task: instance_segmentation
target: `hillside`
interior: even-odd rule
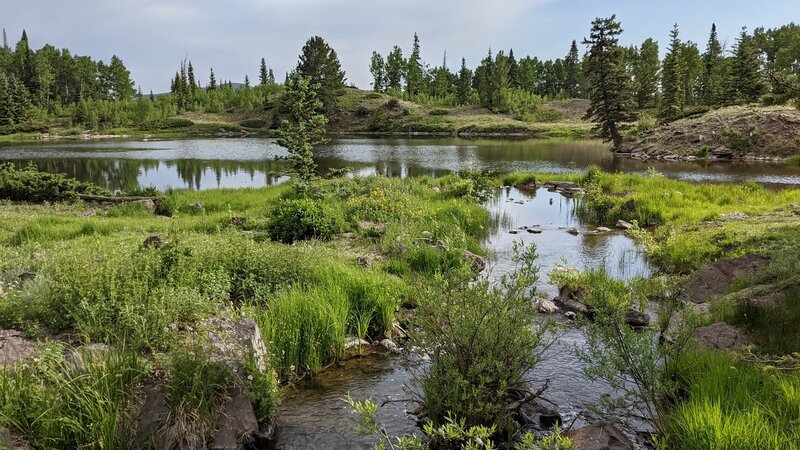
[[[682,119],[643,133],[627,141],[616,153],[620,156],[627,156],[640,159],[708,159],[777,160],[800,154],[800,111],[786,106],[760,107],[753,106],[745,107],[736,106],[715,110],[698,117]]]

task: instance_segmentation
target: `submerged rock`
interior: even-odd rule
[[[730,350],[737,349],[752,342],[747,336],[744,331],[737,327],[722,322],[718,322],[713,324],[695,329],[692,335],[697,345],[702,348],[713,349],[717,350],[721,349]]]
[[[576,236],[580,234],[580,230],[575,227],[571,227],[567,229],[567,233]]]
[[[600,226],[602,227],[596,227],[595,231],[599,233],[603,233],[611,231],[610,228]]]
[[[564,435],[570,439],[575,450],[632,450],[635,448],[633,443],[615,426],[609,422],[603,421],[577,429],[569,431]]]

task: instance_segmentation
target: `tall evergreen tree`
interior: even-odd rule
[[[712,23],[712,27],[706,49],[702,56],[703,68],[699,87],[701,100],[705,105],[718,105],[723,102],[724,92],[726,83],[723,77],[725,72],[725,64],[722,47],[718,39],[716,25]]]
[[[135,83],[130,79],[130,73],[124,65],[121,59],[115,55],[112,55],[108,69],[110,85],[110,96],[116,100],[130,99],[133,96]]]
[[[658,43],[651,38],[648,38],[642,43],[638,53],[638,57],[633,68],[633,84],[634,94],[638,108],[642,109],[655,106],[659,80],[660,63]]]
[[[565,74],[564,89],[569,98],[577,98],[579,94],[579,55],[577,45],[575,40],[572,41],[570,49],[564,61]]]
[[[272,68],[269,68],[268,73],[268,83],[271,84],[275,84],[275,79],[274,74]]]
[[[422,82],[423,75],[422,70],[422,66],[420,54],[420,45],[417,33],[414,33],[414,37],[412,51],[407,61],[406,74],[406,95],[413,96],[419,94]]]
[[[268,84],[269,80],[268,79],[269,76],[265,58],[261,58],[259,73],[259,79],[260,85],[264,85]]]
[[[377,51],[373,51],[372,54],[370,64],[370,71],[373,77],[373,90],[376,92],[384,92],[387,83],[386,64],[382,56]]]
[[[702,78],[703,64],[702,58],[696,43],[689,41],[681,45],[681,59],[683,60],[685,68],[683,82],[685,105],[695,105],[699,104],[700,90],[699,86]]]
[[[686,69],[682,53],[682,44],[679,38],[678,24],[675,24],[670,34],[670,44],[663,64],[662,77],[662,96],[659,115],[663,121],[671,121],[677,119],[682,114],[685,104],[685,92],[684,81]]]
[[[244,87],[245,89],[249,89],[250,87],[250,83],[248,75],[246,74],[244,78]]]
[[[386,66],[386,77],[387,89],[394,91],[394,93],[399,93],[402,88],[402,81],[405,76],[406,66],[406,62],[400,47],[394,46],[391,52],[387,55]]]
[[[731,92],[729,92],[729,98],[733,99],[736,103],[745,102],[753,102],[758,101],[760,97],[766,90],[766,86],[763,79],[758,51],[752,37],[747,33],[746,28],[743,28],[738,39],[731,67]]]
[[[590,104],[585,118],[594,120],[596,124],[595,128],[604,139],[612,141],[615,147],[619,147],[622,142],[622,136],[620,130],[620,124],[631,119],[628,81],[623,58],[624,49],[619,45],[619,36],[623,31],[614,14],[608,18],[597,18],[592,23],[589,38],[583,40],[583,44],[589,46],[588,56],[584,64],[587,76]]]
[[[466,62],[464,58],[462,58],[461,67],[459,71],[456,89],[456,95],[458,103],[461,105],[467,104],[472,93],[472,71],[466,66]]]
[[[188,67],[187,71],[189,95],[192,102],[195,100],[197,93],[197,83],[195,78],[194,71],[191,61],[188,62]]]
[[[513,53],[513,49],[510,49],[508,56],[509,69],[508,76],[508,83],[511,88],[519,88],[520,85],[519,80],[519,66],[518,62]]]
[[[209,81],[206,87],[207,91],[215,91],[217,88],[217,83],[214,72],[212,67],[210,70]]]
[[[496,90],[495,85],[495,60],[490,48],[488,54],[483,60],[476,70],[474,76],[476,89],[478,93],[481,105],[491,109]]]
[[[311,80],[311,85],[318,89],[317,97],[323,104],[324,112],[331,115],[337,108],[338,97],[342,96],[345,85],[345,75],[335,51],[319,36],[314,36],[306,42],[299,57],[299,61],[296,69],[299,75],[307,77]]]

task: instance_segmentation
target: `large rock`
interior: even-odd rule
[[[588,315],[590,311],[586,304],[581,301],[583,294],[581,290],[574,291],[565,286],[560,289],[559,295],[551,301],[558,307],[568,312],[573,312],[577,314]]]
[[[642,329],[648,327],[650,323],[650,317],[645,313],[629,307],[626,311],[624,322],[634,329]]]
[[[0,365],[12,365],[20,360],[32,357],[36,350],[36,345],[34,341],[25,338],[21,332],[14,330],[0,330]]]
[[[716,296],[724,295],[730,287],[737,279],[754,276],[769,264],[769,258],[758,255],[746,255],[737,258],[722,260],[708,265],[701,269],[695,278],[684,287],[683,296],[688,300],[694,303],[704,303]]]
[[[487,263],[485,258],[479,255],[473,253],[465,249],[462,254],[463,254],[464,259],[468,261],[470,265],[472,271],[479,273],[485,270]]]
[[[254,320],[247,318],[242,320],[222,319],[210,319],[203,322],[203,328],[208,329],[207,333],[211,347],[209,353],[211,360],[224,362],[236,372],[240,377],[246,377],[245,368],[245,362],[251,355],[255,358],[255,362],[258,370],[263,372],[266,368],[268,351],[263,341],[258,327]]]
[[[539,313],[546,314],[553,314],[559,312],[559,307],[553,302],[544,298],[537,301],[537,309]]]
[[[692,335],[698,347],[718,350],[722,349],[731,350],[740,348],[751,343],[751,341],[744,332],[744,331],[734,326],[722,322],[718,322],[713,324],[695,329]]]
[[[231,395],[229,400],[224,403],[221,411],[217,418],[215,429],[216,430],[208,447],[209,450],[239,450],[253,443],[259,432],[259,425],[251,401],[240,389],[236,388]]]
[[[577,429],[568,431],[565,435],[570,439],[575,450],[632,450],[635,448],[633,443],[616,427],[611,423],[603,421]]]

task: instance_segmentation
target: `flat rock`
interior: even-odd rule
[[[351,336],[347,336],[349,337],[345,337],[344,346],[344,350],[347,351],[354,349],[357,350],[361,347],[365,346],[369,346],[369,344],[366,340]]]
[[[0,365],[12,365],[19,361],[33,356],[36,350],[36,344],[34,341],[24,338],[23,333],[15,330],[0,330]]]
[[[400,347],[393,341],[390,339],[383,339],[377,344],[383,347],[391,353],[399,354],[401,351]]]
[[[632,228],[632,224],[626,221],[619,219],[616,224],[616,228],[621,229],[627,230],[631,228]]]
[[[608,232],[611,231],[610,228],[604,227],[598,227],[594,230],[600,233]]]
[[[632,450],[635,448],[633,443],[615,426],[608,422],[603,421],[573,430],[569,431],[564,435],[570,439],[575,450]]]
[[[733,282],[741,278],[754,276],[769,264],[769,258],[758,255],[746,255],[741,257],[717,261],[702,268],[694,279],[683,288],[683,296],[692,303],[704,303],[716,296],[724,295]]]
[[[553,314],[559,312],[559,307],[553,302],[547,299],[540,299],[537,303],[537,309],[540,313],[545,314]]]
[[[541,234],[543,230],[539,228],[535,227],[531,227],[533,228],[529,228],[526,230],[528,233],[535,234]]]
[[[722,349],[731,350],[740,348],[751,343],[751,341],[741,329],[723,322],[718,322],[713,324],[695,329],[692,335],[698,347],[718,350]]]
[[[640,329],[648,327],[650,323],[650,317],[645,313],[632,308],[628,308],[624,319],[625,323],[635,329]]]
[[[580,234],[580,230],[575,227],[571,227],[567,229],[567,233],[576,236]]]

